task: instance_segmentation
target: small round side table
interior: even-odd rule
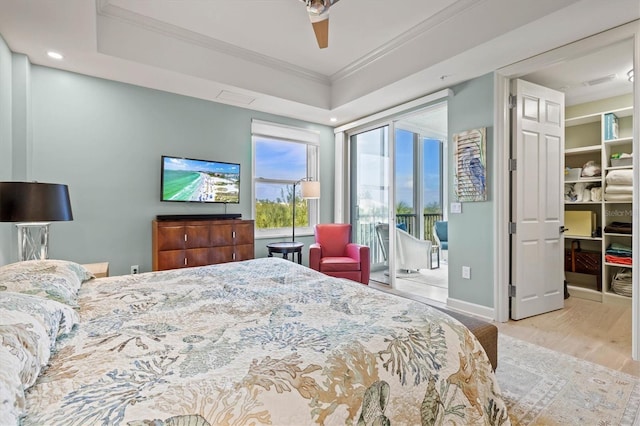
[[[277,242],[267,244],[268,253],[268,257],[273,257],[273,253],[282,253],[284,259],[288,259],[289,253],[293,253],[292,258],[293,261],[297,252],[297,260],[298,264],[302,264],[302,248],[305,244],[298,242]]]

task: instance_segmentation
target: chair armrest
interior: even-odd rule
[[[320,269],[320,261],[322,252],[320,243],[314,243],[310,245],[309,252],[309,268],[319,271]]]
[[[347,256],[351,258],[360,262],[361,277],[361,282],[368,285],[370,274],[370,248],[365,245],[361,245],[353,243],[349,243],[346,247],[346,252]]]
[[[428,240],[410,239],[405,239],[403,242],[406,246],[410,248],[411,251],[416,251],[425,252],[428,254],[430,254],[432,246],[432,242]]]
[[[362,258],[368,258],[369,253],[368,252],[370,247],[362,245],[353,243],[348,243],[345,248],[345,254],[346,256],[358,261],[362,261]]]

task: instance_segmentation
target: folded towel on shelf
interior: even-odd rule
[[[631,252],[621,251],[616,250],[612,249],[608,249],[605,251],[605,255],[606,254],[619,257],[632,257],[632,256]]]
[[[606,249],[604,253],[622,257],[631,257],[632,252],[632,248],[630,246],[618,243],[611,243]]]
[[[631,202],[632,200],[632,194],[623,194],[609,193],[605,193],[604,197],[605,201],[612,201],[627,202]]]
[[[632,265],[632,258],[630,257],[624,257],[605,254],[605,262],[610,263],[625,265]]]
[[[619,222],[615,221],[605,226],[604,232],[611,233],[632,234],[632,223],[626,222]]]
[[[631,185],[630,185],[629,185],[607,184],[605,188],[605,193],[616,194],[632,194],[633,190],[633,186]]]
[[[621,170],[612,170],[607,173],[605,180],[607,184],[622,185],[633,185],[633,169],[623,169]]]
[[[620,243],[614,243],[616,242],[609,244],[609,248],[610,247],[617,250],[626,250],[631,251],[632,249],[633,248],[629,245]]]

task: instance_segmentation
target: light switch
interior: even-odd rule
[[[463,266],[462,269],[462,278],[465,279],[470,279],[471,273],[471,268],[468,266]]]

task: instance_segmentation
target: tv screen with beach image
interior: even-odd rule
[[[240,177],[240,164],[164,156],[162,156],[162,196],[161,201],[168,201],[212,203],[239,203]]]

